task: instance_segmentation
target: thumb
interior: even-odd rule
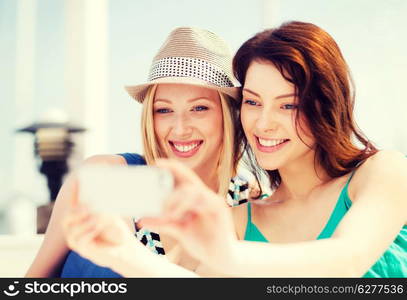
[[[108,243],[113,244],[120,244],[124,242],[128,236],[132,236],[131,232],[124,222],[121,218],[116,216],[112,217],[110,216],[100,216],[99,223],[101,226],[100,230],[103,232],[103,237]]]
[[[175,187],[186,184],[202,184],[201,180],[194,171],[183,164],[177,161],[168,159],[157,159],[156,162],[156,166],[167,169],[171,172],[174,178],[174,181]]]
[[[80,187],[79,186],[79,180],[76,173],[72,172],[73,173],[68,174],[65,180],[63,185],[62,185],[58,194],[58,198],[62,194],[70,194],[68,204],[70,208],[74,208],[78,206],[80,202],[79,195],[79,191]]]

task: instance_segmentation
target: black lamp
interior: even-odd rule
[[[64,175],[69,171],[68,164],[68,159],[74,144],[71,140],[71,134],[85,131],[84,128],[70,124],[66,121],[42,121],[17,130],[17,132],[28,132],[35,135],[34,151],[35,156],[39,158],[41,162],[39,167],[39,171],[46,176],[48,187],[50,194],[50,203],[37,208],[37,233],[44,233],[48,224],[54,202],[62,185]]]

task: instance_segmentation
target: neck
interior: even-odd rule
[[[331,179],[326,173],[324,169],[317,163],[314,166],[314,160],[315,152],[311,151],[304,156],[292,163],[279,169],[279,171],[281,178],[281,183],[279,190],[284,194],[286,199],[295,200],[299,200],[306,199],[314,189]]]
[[[208,187],[217,194],[219,187],[218,169],[219,159],[220,154],[219,156],[215,158],[207,161],[196,168],[194,168],[194,171],[206,185]]]
[[[212,172],[207,172],[207,169],[203,170],[204,169],[194,170],[196,173],[205,184],[208,187],[217,194],[219,187],[219,181],[218,176],[216,170],[216,168],[212,168]]]
[[[201,179],[205,184],[209,188],[216,193],[218,193],[219,188],[219,184],[218,169],[220,158],[220,151],[215,157],[209,160],[208,160],[203,164],[195,169],[194,170],[195,172]]]

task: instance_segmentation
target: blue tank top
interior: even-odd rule
[[[69,251],[64,263],[60,276],[62,278],[121,278],[122,276],[108,268],[97,265],[85,258],[84,258],[74,251]],[[118,154],[125,158],[128,165],[146,165],[145,161],[143,157],[137,154],[131,153],[125,153],[123,154]]]

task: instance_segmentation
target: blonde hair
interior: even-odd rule
[[[223,121],[223,140],[218,162],[217,167],[218,185],[218,189],[217,193],[223,196],[227,194],[231,178],[235,176],[236,172],[236,167],[234,163],[235,148],[234,133],[235,129],[234,122],[234,112],[230,103],[234,100],[219,92],[221,104]],[[157,86],[158,85],[152,85],[148,90],[144,99],[141,122],[144,156],[148,165],[154,164],[155,159],[165,157],[158,144],[155,133],[154,127],[153,110],[154,98]]]

